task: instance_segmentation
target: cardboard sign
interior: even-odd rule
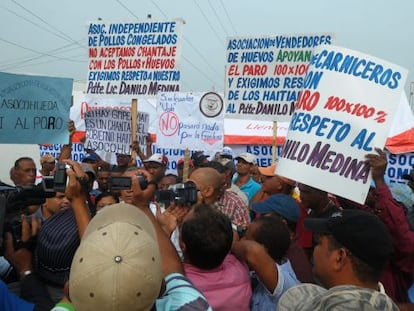
[[[86,139],[84,147],[95,151],[99,154],[104,153],[110,153],[114,154],[118,153],[123,154],[131,154],[131,112],[124,110],[104,108],[88,111],[85,115]],[[141,149],[145,150],[146,142],[146,136],[148,132],[149,117],[148,113],[138,112],[137,121],[137,134],[136,139],[140,145]]]
[[[279,161],[276,173],[360,203],[364,203],[370,184],[370,169],[364,158],[367,153],[375,153],[374,147],[383,148],[401,97],[407,74],[405,69],[380,59],[344,48],[329,46],[319,46],[314,52],[307,76],[316,77],[315,82],[302,90],[298,99]]]
[[[34,76],[0,73],[0,143],[33,144],[58,143],[69,143],[69,138],[68,126],[73,79]]]
[[[305,78],[313,49],[322,44],[332,44],[333,34],[300,34],[298,35],[279,35],[264,37],[229,38],[227,44],[227,60],[225,90],[226,107],[226,118],[231,118],[267,121],[280,121],[289,122],[301,88],[306,88],[317,83],[317,76],[309,75]]]
[[[224,136],[224,105],[222,97],[218,94],[213,92],[201,93],[175,93],[160,93],[157,98],[157,113],[159,125],[157,129],[157,144],[161,146],[168,146],[171,148],[176,148],[196,150],[218,150],[222,148]]]
[[[179,69],[179,59],[181,52],[181,35],[183,22],[179,20],[167,21],[127,22],[111,23],[90,23],[88,30],[89,61],[86,93],[100,96],[131,95],[135,97],[154,96],[160,91],[179,91],[180,87],[181,73]]]

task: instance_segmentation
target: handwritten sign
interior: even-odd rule
[[[227,62],[225,91],[226,105],[226,118],[249,119],[253,120],[282,121],[289,122],[301,88],[314,87],[318,82],[318,75],[309,75],[305,77],[313,49],[322,44],[331,44],[333,39],[332,34],[314,34],[312,35],[280,35],[264,37],[229,38],[227,44]]]
[[[383,147],[401,97],[407,74],[405,69],[377,58],[347,49],[325,45],[315,49],[308,71],[307,76],[318,77],[318,83],[309,85],[301,91],[289,127],[288,133],[277,168],[277,173],[301,182],[347,198],[360,203],[364,202],[370,185],[370,169],[364,158],[367,153],[375,153],[374,147]]]
[[[222,148],[224,135],[224,105],[222,97],[218,94],[213,92],[203,93],[160,93],[157,98],[157,113],[159,120],[159,125],[157,131],[157,144],[163,146],[169,146],[184,149],[188,148],[192,150],[217,150]]]
[[[136,97],[155,95],[160,91],[179,91],[181,75],[179,68],[179,57],[181,53],[181,35],[183,22],[179,20],[169,21],[129,22],[119,23],[91,23],[88,28],[88,39],[89,53],[87,94],[104,95],[132,95]]]
[[[67,143],[69,139],[68,125],[73,79],[20,75],[5,73],[0,73],[0,143],[13,143],[20,144]]]
[[[88,111],[85,115],[86,137],[85,148],[94,150],[99,154],[98,152],[112,153],[131,154],[130,146],[131,144],[131,112],[123,110],[115,109],[102,108],[99,109]],[[145,151],[146,141],[146,135],[148,131],[149,115],[146,113],[139,112],[137,119],[137,140],[141,148]]]

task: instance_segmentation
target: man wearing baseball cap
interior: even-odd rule
[[[181,261],[169,238],[162,228],[158,221],[163,215],[157,207],[157,218],[150,212],[148,199],[156,188],[140,189],[138,179],[133,177],[132,181],[133,201],[134,205],[124,203],[114,204],[105,208],[92,219],[87,228],[72,263],[69,280],[69,286],[70,304],[67,299],[57,304],[53,311],[92,310],[112,311],[135,310],[151,310],[153,306],[158,310],[191,310],[208,311],[212,310],[205,297],[191,283],[185,276]]]
[[[250,174],[251,167],[256,164],[256,158],[252,153],[245,152],[236,157],[237,162],[236,169],[237,174],[233,178],[232,182],[238,186],[242,190],[240,191],[244,192],[247,196],[250,203],[256,193],[260,190],[261,186],[260,184],[253,180]]]
[[[161,178],[165,176],[166,168],[167,170],[168,159],[166,156],[160,153],[156,153],[152,155],[152,156],[145,160],[143,162],[146,170],[151,173],[155,182],[159,182]]]
[[[298,279],[302,282],[307,282],[314,283],[311,266],[308,257],[299,242],[298,235],[298,227],[301,210],[298,203],[289,195],[281,193],[276,193],[263,201],[252,204],[252,210],[264,216],[275,215],[281,217],[287,226],[289,230],[291,243],[286,255]],[[303,227],[303,218],[301,224]]]
[[[198,168],[204,166],[202,165],[209,161],[208,160],[209,156],[204,154],[203,151],[197,151],[192,154],[191,159],[192,161],[194,166],[194,170]]]
[[[261,175],[262,186],[261,190],[265,195],[272,196],[276,194],[285,194],[291,196],[299,202],[299,195],[295,191],[296,183],[295,181],[279,175],[275,174],[276,168],[276,164],[266,167],[259,167],[259,171]],[[303,220],[308,217],[308,213],[307,209],[302,205],[304,204],[299,203],[300,213],[299,217],[296,222],[296,240],[303,249],[307,250],[312,248],[312,233],[303,227]],[[252,203],[252,208],[253,212],[259,212],[254,207],[256,203],[254,199]],[[263,199],[259,201],[266,201]]]
[[[313,252],[314,264],[313,272],[316,278],[325,288],[308,284],[304,284],[287,291],[282,297],[279,303],[278,310],[398,310],[398,308],[386,294],[379,280],[384,269],[390,260],[393,249],[390,233],[387,228],[377,216],[361,210],[343,210],[333,214],[328,218],[313,218],[305,219],[304,226],[318,234],[318,243]]]

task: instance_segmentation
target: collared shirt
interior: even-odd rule
[[[155,307],[151,310],[183,310],[206,311],[212,311],[212,309],[203,295],[184,275],[177,273],[171,273],[165,277],[165,283],[166,289],[163,295],[155,300]],[[60,303],[50,311],[70,311],[76,309],[71,304],[65,303],[63,305]]]
[[[35,263],[34,267],[36,272],[49,282],[55,284],[63,286],[68,279],[72,260],[80,241],[76,220],[72,208],[67,208],[56,213],[47,219],[43,224],[39,232],[35,254]]]
[[[394,311],[399,310],[391,298],[382,292],[367,288],[351,285],[340,285],[332,287],[328,290],[320,286],[313,284],[301,284],[290,289],[282,297],[278,306],[279,310],[299,310],[304,311],[325,310],[348,311],[366,311],[371,310]]]
[[[224,193],[218,202],[215,203],[215,207],[230,218],[231,222],[237,225],[243,226],[247,226],[250,222],[250,220],[247,206],[238,195],[233,192],[229,191],[224,191]]]
[[[231,184],[231,186],[225,191],[230,191],[236,193],[243,201],[246,205],[247,206],[249,205],[249,201],[247,195],[243,192],[241,190],[237,185],[233,184]]]
[[[301,283],[297,278],[288,260],[281,265],[275,263],[278,270],[278,281],[277,285],[272,293],[268,290],[255,273],[253,271],[252,276],[253,280],[257,279],[257,285],[253,292],[251,303],[251,311],[272,310],[277,310],[277,305],[281,296],[290,288]]]
[[[166,288],[165,292],[162,297],[158,298],[155,303],[156,307],[156,310],[183,310],[206,311],[213,311],[203,294],[196,288],[194,286],[188,278],[178,273],[172,273],[165,277]]]

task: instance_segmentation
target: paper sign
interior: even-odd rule
[[[280,121],[289,122],[301,88],[312,86],[317,82],[317,76],[309,75],[305,78],[313,49],[322,44],[332,44],[333,34],[301,34],[299,35],[279,35],[264,37],[229,38],[227,44],[227,60],[225,90],[226,107],[226,118],[248,119],[266,121]]]
[[[367,153],[375,153],[374,147],[383,148],[403,90],[407,74],[405,69],[380,59],[344,48],[329,46],[320,46],[314,52],[306,79],[313,77],[313,83],[301,91],[289,128],[277,169],[277,173],[295,180],[360,203],[364,203],[370,184],[370,169],[364,158]]]
[[[73,79],[34,76],[0,73],[0,143],[33,144],[58,143],[69,143],[69,138],[68,126]]]
[[[115,109],[103,108],[89,111],[85,115],[86,139],[84,148],[95,150],[98,154],[103,153],[110,153],[114,154],[118,153],[123,154],[131,154],[131,112],[123,110]],[[138,112],[137,123],[137,140],[140,145],[141,149],[145,150],[146,142],[146,136],[148,132],[149,117],[148,113]]]
[[[157,98],[157,113],[159,125],[157,129],[157,144],[161,146],[168,146],[173,148],[177,148],[195,150],[218,150],[222,148],[224,136],[224,105],[222,97],[218,94],[213,92],[203,93],[175,93],[160,93]]]
[[[118,95],[125,95],[137,97],[154,96],[160,91],[179,91],[180,87],[181,73],[179,69],[179,59],[181,52],[181,44],[182,20],[167,21],[129,22],[109,23],[91,23],[88,28],[88,56],[89,54],[87,85],[86,94],[113,96]]]

